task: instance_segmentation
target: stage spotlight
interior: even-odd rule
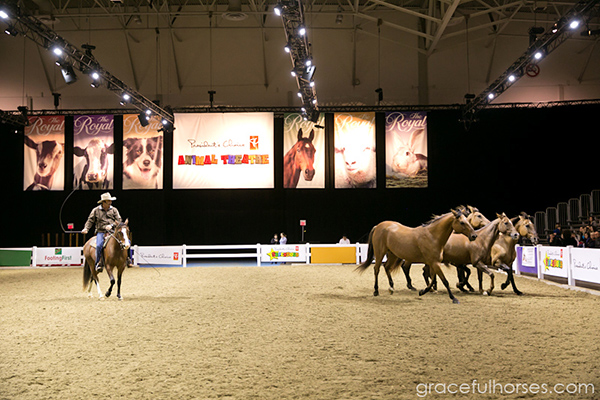
[[[306,28],[304,26],[300,26],[298,29],[298,33],[300,36],[304,36],[306,33]]]
[[[277,4],[274,8],[274,13],[278,16],[280,16],[282,12],[282,9],[280,4]]]
[[[573,30],[577,29],[580,25],[580,21],[578,20],[574,20],[569,24],[569,28]]]
[[[77,77],[73,68],[69,63],[65,62],[61,62],[60,64],[61,72],[65,81],[67,84],[71,84],[77,81]]]
[[[493,100],[495,98],[495,94],[493,93],[489,93],[487,97],[488,97],[489,100]]]
[[[54,47],[52,50],[53,53],[58,56],[62,56],[63,54],[63,53],[62,49],[58,47]]]
[[[543,53],[542,51],[538,51],[534,54],[534,58],[537,60],[539,60],[543,57]]]
[[[18,33],[14,27],[10,25],[8,25],[4,32],[8,35],[13,36],[13,37],[18,35]]]
[[[101,79],[100,78],[100,74],[97,72],[95,71],[91,73],[91,77],[95,80]]]
[[[301,98],[302,98],[302,93],[300,90],[297,94],[298,97]]]
[[[145,127],[149,125],[149,121],[147,117],[144,113],[140,113],[138,116],[138,119],[142,127]]]
[[[9,17],[8,13],[6,11],[2,10],[0,10],[0,18],[4,19],[8,19]]]
[[[516,81],[516,76],[514,74],[510,74],[512,75],[509,75],[508,79],[509,83],[510,81],[511,83]]]
[[[290,53],[291,52],[291,48],[289,44],[288,44],[284,47],[284,51],[287,53]]]

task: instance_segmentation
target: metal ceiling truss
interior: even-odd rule
[[[552,28],[537,38],[521,56],[510,66],[492,83],[478,95],[469,101],[464,108],[463,113],[463,118],[467,121],[472,121],[478,111],[487,106],[495,99],[505,91],[509,89],[516,81],[526,74],[528,68],[535,68],[538,62],[544,59],[552,52],[573,35],[577,28],[588,23],[590,19],[597,15],[599,11],[596,6],[600,0],[588,0],[579,2],[556,22]],[[579,24],[575,27],[570,24],[575,21]]]
[[[7,17],[2,19],[8,24],[9,28],[33,41],[41,47],[54,52],[57,56],[57,63],[60,67],[68,84],[77,79],[70,75],[71,82],[67,80],[67,75],[74,74],[74,68],[92,77],[92,87],[97,87],[103,85],[120,97],[121,104],[130,104],[143,113],[148,118],[160,117],[164,129],[171,130],[174,121],[172,112],[162,108],[132,88],[103,68],[93,56],[90,49],[83,52],[59,35],[37,18],[18,7],[15,3],[4,0],[0,0],[0,9],[6,13]]]
[[[296,80],[298,88],[298,95],[302,101],[302,112],[305,118],[313,122],[317,122],[319,114],[317,95],[313,78],[315,71],[315,67],[312,61],[311,49],[306,29],[303,6],[301,0],[281,0],[274,8],[275,13],[281,17],[286,37],[286,42],[285,51],[289,53],[293,67],[291,74]]]

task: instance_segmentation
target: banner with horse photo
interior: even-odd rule
[[[325,135],[323,127],[324,125],[324,114],[321,114],[319,120],[315,123],[304,120],[301,114],[295,113],[291,113],[284,116],[284,141],[283,145],[284,151],[284,188],[324,188],[325,166]]]
[[[113,189],[114,161],[114,115],[79,115],[74,117],[73,175],[73,188],[81,190],[102,190]]]
[[[64,190],[65,168],[64,166],[65,120],[64,116],[32,116],[28,118],[30,124],[24,128],[24,190],[28,191],[33,190]]]
[[[375,128],[375,112],[370,112],[356,113],[336,113],[334,117],[335,175],[335,188],[376,188],[376,151]]]
[[[123,189],[163,189],[163,144],[164,140],[162,130],[159,132],[162,127],[161,122],[155,118],[150,119],[149,124],[145,127],[140,124],[137,114],[129,114],[123,116]]]
[[[428,157],[427,134],[427,112],[388,112],[386,116],[386,188],[426,188],[428,184]]]
[[[175,130],[173,134],[173,189],[192,189],[215,188],[219,189],[236,188],[274,188],[273,142],[274,132],[273,113],[237,113],[207,114],[179,113],[175,115]]]

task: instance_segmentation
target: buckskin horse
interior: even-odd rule
[[[391,274],[400,265],[399,260],[404,260],[403,268],[407,281],[407,286],[413,290],[409,275],[411,263],[424,263],[432,267],[433,276],[439,276],[444,284],[453,303],[459,303],[451,291],[447,281],[441,269],[442,249],[453,231],[464,235],[471,240],[475,240],[477,236],[463,213],[458,210],[451,210],[450,212],[434,218],[430,221],[418,227],[412,228],[393,221],[384,221],[375,226],[369,234],[367,260],[355,269],[360,272],[364,272],[371,264],[375,257],[374,273],[375,275],[374,296],[378,296],[378,275],[383,258],[387,253],[388,259],[384,266],[390,285],[390,294],[394,289]],[[420,291],[418,295],[423,295],[431,290],[433,279],[428,287]]]
[[[114,233],[107,234],[105,238],[105,245],[103,251],[105,267],[110,280],[110,286],[105,295],[107,298],[110,297],[115,281],[112,269],[116,268],[118,272],[117,279],[117,298],[122,301],[121,288],[122,274],[126,267],[128,255],[128,250],[131,246],[130,237],[130,232],[127,219],[116,227]],[[95,282],[98,292],[99,299],[104,298],[99,283],[98,273],[95,269],[96,261],[96,237],[94,236],[87,241],[83,248],[83,252],[85,260],[83,271],[83,285],[84,291],[87,289],[89,297],[93,297],[91,291],[92,284]]]
[[[296,188],[300,178],[300,174],[303,174],[304,180],[311,181],[315,175],[314,160],[316,150],[312,142],[314,138],[314,130],[311,130],[308,138],[304,138],[303,135],[302,129],[299,129],[297,136],[298,140],[294,146],[288,151],[284,157],[284,188]]]

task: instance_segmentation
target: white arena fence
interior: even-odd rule
[[[176,266],[187,267],[189,263],[200,260],[229,259],[244,259],[255,260],[257,266],[290,263],[319,264],[345,263],[354,264],[362,263],[366,258],[368,245],[359,243],[347,245],[333,244],[308,244],[268,245],[261,244],[241,245],[188,245],[164,246],[133,246],[133,259],[135,265],[164,266]],[[559,282],[572,286],[590,286],[596,289],[600,288],[600,249],[542,246],[516,246],[517,256],[512,267],[516,274],[525,274]],[[58,266],[83,266],[82,247],[34,247],[28,248],[0,248],[0,267],[29,265],[33,267]],[[344,261],[336,262],[336,257],[340,257],[340,250],[345,253]]]

